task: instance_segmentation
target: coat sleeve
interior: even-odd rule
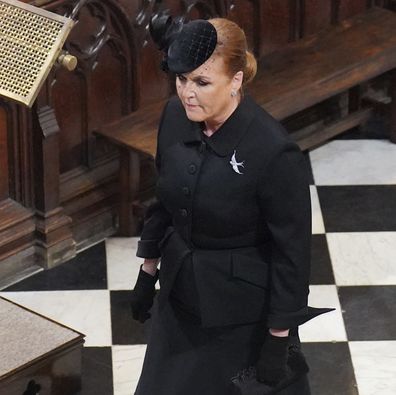
[[[158,245],[159,241],[163,238],[166,229],[172,222],[172,218],[169,212],[165,208],[157,198],[150,206],[147,211],[144,220],[143,230],[139,241],[136,255],[139,257],[151,259],[160,258],[160,251]],[[166,105],[162,113],[158,130],[157,145],[157,150],[155,160],[156,170],[158,175],[161,167],[161,151],[159,142],[159,138],[164,120],[168,104]]]
[[[320,314],[331,310],[328,309],[316,309],[307,306],[307,302],[309,290],[311,239],[311,206],[308,174],[306,162],[297,144],[290,142],[283,145],[265,166],[261,173],[258,187],[260,204],[271,238],[270,287],[270,299],[269,306],[268,327],[278,329],[285,329],[297,326]]]

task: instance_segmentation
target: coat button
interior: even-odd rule
[[[182,191],[185,196],[189,196],[190,194],[190,188],[186,186],[182,188]]]
[[[196,172],[197,168],[195,164],[190,164],[188,168],[188,172],[191,174],[194,174]]]
[[[180,209],[180,215],[183,217],[187,217],[188,213],[189,212],[185,209]]]

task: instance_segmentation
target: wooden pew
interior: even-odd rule
[[[359,103],[353,103],[356,89],[360,84],[384,73],[396,68],[396,14],[380,8],[373,8],[351,19],[345,20],[335,27],[332,27],[289,45],[280,51],[275,52],[261,60],[259,71],[251,91],[257,102],[276,118],[281,120],[337,94],[350,90],[350,107],[348,116],[325,129],[315,131],[308,135],[297,134],[293,136],[302,149],[308,149],[366,121],[370,115],[371,108],[361,108]],[[392,140],[396,143],[396,125],[392,127]],[[395,102],[393,100],[393,113],[396,112]]]
[[[162,109],[166,101],[155,103],[138,110],[134,113],[104,127],[95,133],[107,139],[118,147],[120,155],[119,180],[119,192],[120,196],[119,217],[119,235],[124,236],[132,236],[136,234],[139,224],[139,216],[135,214],[139,207],[139,203],[135,201],[140,188],[140,169],[141,157],[147,156],[154,160],[156,149],[157,130]]]
[[[290,44],[284,48],[269,55],[260,60],[258,74],[247,91],[273,116],[281,121],[299,112],[345,91],[349,92],[349,110],[348,115],[314,131],[295,132],[291,135],[303,150],[314,147],[343,132],[367,121],[373,112],[373,107],[360,105],[359,85],[389,71],[391,79],[391,141],[396,142],[396,13],[383,9],[374,7],[366,12],[320,32]],[[131,208],[139,190],[139,171],[140,155],[155,157],[157,128],[163,102],[159,102],[138,110],[134,113],[100,129],[97,134],[107,139],[119,147],[121,157],[120,166],[120,235],[129,236],[136,234],[138,222]]]

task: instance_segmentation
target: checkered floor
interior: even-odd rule
[[[301,333],[304,349],[311,366],[310,378],[313,395],[396,395],[396,146],[386,140],[356,138],[353,133],[312,151],[306,156],[312,170],[313,237],[310,304],[314,306],[334,306],[336,311],[320,317],[302,326]],[[133,321],[129,311],[130,290],[135,281],[140,261],[135,256],[137,238],[111,238],[82,252],[73,260],[50,271],[41,272],[4,290],[1,295],[87,334],[83,357],[83,395],[131,395],[138,379],[145,350],[145,341],[150,322],[142,325]]]

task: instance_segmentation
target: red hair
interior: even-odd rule
[[[244,75],[243,80],[243,86],[251,81],[252,81],[256,74],[257,70],[257,62],[253,54],[248,50],[246,37],[244,32],[236,23],[224,18],[215,18],[208,20],[215,28],[217,32],[217,45],[214,54],[217,54],[222,57],[230,77],[232,77],[239,71],[243,71]]]

